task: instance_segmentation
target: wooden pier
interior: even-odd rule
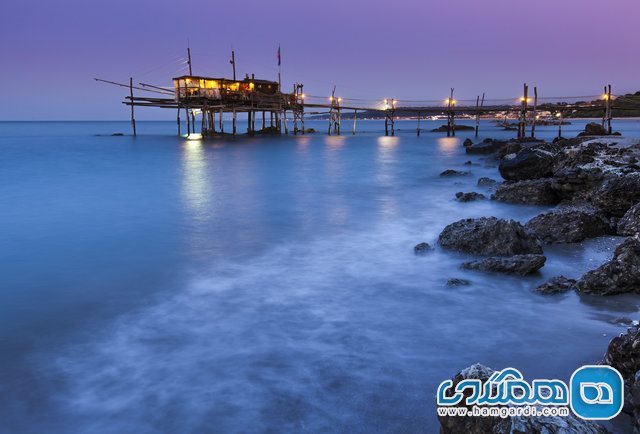
[[[126,84],[100,79],[95,80],[128,88],[129,92],[123,103],[131,107],[131,120],[133,135],[137,134],[134,107],[150,107],[176,110],[177,134],[181,134],[181,112],[185,115],[187,135],[199,132],[204,137],[223,134],[239,134],[238,115],[246,114],[246,134],[305,134],[305,114],[328,114],[328,134],[341,135],[341,125],[344,113],[353,114],[352,134],[356,134],[358,115],[375,113],[380,118],[384,118],[385,135],[395,135],[395,122],[399,116],[417,119],[416,135],[421,135],[420,121],[430,115],[446,115],[446,136],[456,136],[456,119],[463,115],[467,118],[475,119],[475,136],[479,134],[480,116],[499,116],[515,115],[517,122],[517,138],[525,139],[530,125],[530,136],[534,136],[539,113],[544,112],[558,124],[558,136],[562,134],[562,123],[567,114],[575,115],[583,112],[602,111],[602,126],[611,134],[612,110],[629,110],[630,108],[616,107],[611,85],[605,86],[603,94],[586,97],[555,97],[539,98],[537,86],[533,88],[533,98],[529,92],[529,87],[525,82],[521,95],[512,99],[488,100],[483,93],[472,100],[459,101],[454,98],[454,88],[450,89],[448,98],[441,100],[406,101],[390,98],[378,100],[346,99],[337,95],[335,86],[329,97],[306,96],[300,83],[293,84],[291,93],[282,92],[280,81],[266,80],[247,75],[239,81],[235,76],[235,53],[232,53],[233,78],[216,78],[192,74],[190,50],[188,52],[189,74],[173,78],[173,88],[141,83],[134,85],[133,78]],[[231,119],[231,131],[224,131],[224,118]],[[256,117],[260,123],[256,130]],[[287,124],[291,120],[292,128]]]

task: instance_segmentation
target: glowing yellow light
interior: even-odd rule
[[[300,97],[302,99],[306,98],[305,97],[305,94],[301,94]]]
[[[386,98],[384,101],[384,104],[388,104],[388,100]]]
[[[561,115],[560,111],[558,114],[557,112],[555,116],[559,118]]]
[[[253,90],[255,88],[255,84],[252,82],[250,82],[249,85],[250,90]]]
[[[533,99],[529,98],[521,97],[519,99],[520,102],[525,102],[525,101],[529,102]]]
[[[603,94],[602,97],[604,100],[608,100],[609,99],[609,95],[607,94]]]
[[[330,98],[329,96],[329,100],[332,101],[334,101],[332,100],[334,99],[332,95]]]
[[[342,100],[342,99],[340,96],[338,99],[338,102],[341,102]]]

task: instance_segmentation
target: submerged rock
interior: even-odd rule
[[[467,286],[471,284],[472,283],[468,280],[459,278],[452,278],[447,281],[447,286],[453,287],[456,286]]]
[[[500,150],[504,146],[509,142],[503,141],[490,139],[486,139],[482,142],[477,144],[473,144],[469,146],[466,146],[466,153],[473,154],[491,154],[496,152]]]
[[[515,416],[503,418],[499,417],[462,416],[447,416],[437,415],[441,426],[440,434],[507,434],[511,433],[558,434],[604,434],[608,432],[605,428],[593,422],[580,419],[571,413],[568,417],[543,417]],[[454,387],[462,381],[469,379],[478,379],[484,384],[495,371],[481,364],[475,364],[464,369],[452,378],[452,386]],[[467,406],[464,402],[457,406],[471,409],[471,406]],[[468,396],[471,392],[467,391],[464,396]]]
[[[617,229],[617,234],[623,236],[635,236],[640,235],[640,203],[637,204],[630,208],[618,222]]]
[[[433,250],[435,249],[428,243],[424,242],[421,243],[417,244],[414,248],[414,253],[417,255],[421,255]]]
[[[523,204],[546,205],[557,205],[561,200],[554,189],[552,188],[553,180],[549,179],[536,179],[538,180],[516,181],[510,181],[503,183],[497,187],[495,193],[490,197],[494,200],[508,203]]]
[[[484,217],[472,219],[463,219],[448,225],[440,234],[438,242],[442,247],[463,252],[481,255],[495,255],[538,254],[542,254],[542,249],[538,239],[526,232],[523,226],[515,220],[506,220],[493,217]]]
[[[455,196],[456,196],[456,200],[460,202],[467,202],[486,199],[486,196],[480,193],[474,192],[469,192],[465,193],[461,192],[457,192]]]
[[[608,295],[633,292],[640,293],[640,239],[633,237],[627,239],[616,248],[612,259],[599,267],[584,274],[578,281],[576,286],[579,292],[603,295]]]
[[[482,177],[478,180],[477,185],[480,186],[494,186],[497,182],[497,181],[491,178],[486,177]]]
[[[547,148],[541,146],[537,147],[531,147],[525,148],[514,154],[509,154],[500,160],[499,171],[502,177],[507,180],[524,180],[550,177],[553,175],[554,153]]]
[[[612,233],[609,221],[605,218],[595,209],[586,207],[577,208],[571,207],[556,209],[552,211],[538,215],[525,224],[525,228],[546,243],[570,243],[583,241],[585,239],[601,236]]]
[[[567,292],[575,287],[576,280],[567,278],[563,276],[557,276],[542,284],[538,286],[535,290],[536,291],[543,294],[555,294]]]
[[[497,272],[511,274],[525,275],[533,273],[543,267],[546,260],[546,256],[539,254],[527,254],[523,255],[515,255],[507,257],[491,257],[475,261],[467,262],[462,264],[462,268],[493,272]]]
[[[473,145],[473,141],[470,139],[468,138],[464,140],[463,145],[465,148]]]
[[[440,173],[441,178],[442,177],[461,176],[467,176],[471,175],[471,173],[467,171],[459,171],[451,169],[448,169]]]

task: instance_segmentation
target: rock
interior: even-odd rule
[[[491,178],[486,177],[482,177],[478,180],[477,185],[480,186],[492,186],[496,184],[498,182],[497,181]]]
[[[469,192],[465,193],[461,192],[457,192],[456,195],[456,200],[460,202],[466,202],[486,199],[486,196],[480,193],[474,192]]]
[[[470,126],[466,125],[456,124],[453,129],[456,131],[474,131],[475,127]],[[431,130],[433,132],[445,132],[449,131],[447,125],[443,125],[439,127]]]
[[[576,280],[567,278],[563,276],[557,276],[542,284],[538,286],[535,290],[536,291],[543,294],[556,294],[566,292],[574,288]]]
[[[554,153],[547,149],[541,146],[539,147],[531,147],[525,148],[514,154],[509,154],[502,158],[499,165],[499,171],[502,177],[507,180],[524,180],[550,177],[553,175]]]
[[[471,175],[471,173],[466,171],[459,171],[451,169],[448,169],[440,173],[440,176],[443,177],[462,176],[467,176]]]
[[[608,133],[606,129],[600,124],[593,122],[586,124],[584,132],[579,133],[577,137],[586,136],[607,135]]]
[[[617,369],[623,377],[625,392],[625,404],[622,411],[633,414],[634,430],[635,433],[640,432],[640,383],[639,379],[640,361],[640,329],[637,325],[628,329],[627,332],[616,337],[611,340],[607,348],[603,361],[603,363]]]
[[[470,160],[469,160],[465,162],[464,165],[473,165],[473,162]]]
[[[510,181],[500,184],[490,199],[503,202],[521,204],[546,205],[556,205],[560,203],[561,199],[552,187],[554,181],[551,179],[536,179],[538,180],[516,181]]]
[[[468,138],[464,140],[463,145],[465,148],[473,145],[473,141],[470,139]]]
[[[628,210],[624,215],[618,222],[617,229],[617,234],[623,236],[636,236],[640,235],[640,202],[639,202]]]
[[[478,255],[502,255],[507,256],[521,254],[542,254],[542,249],[538,240],[533,236],[525,231],[524,227],[519,223],[513,220],[506,220],[493,217],[483,217],[474,219],[464,219],[453,223],[444,228],[438,239],[439,244],[445,248]]]
[[[603,295],[608,295],[633,292],[640,293],[640,239],[633,237],[627,239],[616,248],[612,259],[599,267],[584,274],[578,281],[576,286],[579,292]]]
[[[622,217],[629,209],[640,201],[640,173],[637,172],[624,175],[614,176],[607,179],[602,184],[592,195],[592,203],[606,212],[614,216]]]
[[[582,241],[586,239],[605,235],[613,233],[609,221],[605,218],[595,209],[586,207],[567,207],[553,210],[549,212],[538,215],[525,224],[525,228],[542,241],[548,243],[570,243]]]
[[[473,154],[491,154],[496,152],[508,143],[504,141],[489,139],[485,139],[484,141],[478,144],[473,144],[466,147],[466,153]]]
[[[475,261],[467,262],[462,264],[462,268],[493,272],[497,272],[511,274],[525,275],[533,273],[543,267],[546,260],[546,256],[539,254],[527,254],[523,255],[515,255],[507,257],[491,257]]]
[[[417,255],[421,255],[429,252],[430,251],[434,250],[434,248],[429,244],[425,242],[424,242],[417,244],[414,248],[414,253]]]
[[[447,416],[437,415],[441,426],[440,434],[507,434],[511,433],[516,434],[528,433],[539,434],[604,434],[608,432],[605,428],[591,421],[580,419],[571,413],[566,417],[550,417],[514,416],[503,418],[498,416],[492,417],[468,416]],[[453,387],[467,379],[479,379],[484,384],[495,371],[481,364],[474,364],[455,375],[452,379]],[[462,407],[471,408],[463,403],[458,405]],[[469,395],[471,391],[466,391],[465,396]]]
[[[472,283],[468,280],[459,278],[452,278],[447,281],[447,286],[453,287],[456,286],[467,286],[471,284]]]

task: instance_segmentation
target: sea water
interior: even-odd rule
[[[438,383],[477,361],[494,368],[517,367],[529,378],[568,378],[575,368],[601,359],[611,338],[625,330],[619,318],[637,319],[639,297],[580,297],[574,293],[544,297],[532,291],[539,283],[561,274],[574,279],[608,259],[620,238],[604,237],[577,244],[546,246],[547,265],[536,275],[516,277],[459,269],[462,262],[473,257],[437,249],[424,256],[414,256],[413,245],[424,241],[434,244],[445,225],[465,217],[493,216],[526,221],[549,207],[507,205],[489,200],[460,204],[453,199],[457,191],[477,191],[489,196],[489,188],[475,185],[481,176],[499,179],[495,160],[465,155],[462,141],[474,132],[459,132],[455,139],[427,131],[443,122],[422,122],[423,132],[418,138],[414,121],[396,122],[396,137],[385,137],[381,121],[358,121],[358,133],[351,136],[351,122],[343,122],[343,136],[326,136],[327,121],[308,121],[319,132],[302,136],[227,137],[204,140],[176,136],[174,122],[138,122],[138,137],[131,137],[127,122],[46,122],[0,123],[0,433],[405,432],[437,432],[434,397]],[[509,138],[515,135],[483,120],[479,137]],[[640,121],[627,119],[613,125],[625,135],[640,135]],[[472,176],[440,178],[444,169],[471,171]],[[574,136],[586,122],[576,121],[562,129],[565,136]],[[537,135],[551,140],[557,133],[557,127],[537,127]],[[450,277],[470,280],[469,286],[447,287]]]

